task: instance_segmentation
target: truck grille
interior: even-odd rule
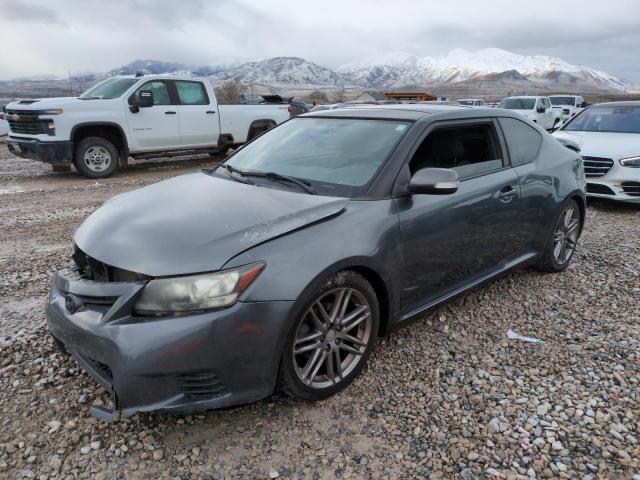
[[[627,195],[640,197],[640,182],[623,182],[621,185],[623,189],[624,193],[628,194]]]
[[[585,175],[588,177],[599,177],[603,176],[608,173],[611,168],[612,168],[614,163],[612,159],[595,157],[583,156]]]
[[[26,110],[7,110],[6,115],[10,128],[11,132],[17,134],[27,134],[32,135],[45,134],[49,134],[49,122],[52,120],[43,120],[39,119],[40,111]]]

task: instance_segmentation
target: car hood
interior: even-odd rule
[[[552,134],[558,138],[566,138],[572,140],[577,143],[583,156],[588,156],[618,159],[636,156],[640,156],[640,134],[626,133],[594,132],[566,131],[559,131]]]
[[[7,109],[28,110],[40,110],[48,108],[62,108],[71,105],[75,105],[84,101],[79,99],[76,97],[52,97],[50,98],[33,99],[21,101],[12,102],[6,106]]]
[[[112,266],[151,276],[177,275],[218,270],[233,257],[259,244],[292,231],[339,214],[347,204],[348,199],[306,194],[272,188],[253,186],[215,177],[204,173],[197,173],[177,177],[114,197],[89,216],[76,231],[74,238],[76,245],[90,256]]]

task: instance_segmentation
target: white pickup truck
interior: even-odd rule
[[[560,113],[562,122],[565,122],[584,109],[587,104],[582,96],[566,95],[551,95],[549,97],[552,107]]]
[[[78,97],[49,98],[15,101],[6,106],[6,117],[10,126],[8,148],[15,155],[51,163],[55,170],[69,170],[72,163],[80,174],[90,178],[101,178],[109,176],[119,167],[126,167],[130,158],[154,158],[199,153],[219,153],[243,143],[291,117],[288,104],[218,105],[213,89],[207,80],[163,75],[114,76],[105,80]]]
[[[560,126],[560,119],[561,115],[559,111],[554,110],[548,97],[542,96],[518,96],[514,97],[508,97],[504,99],[498,104],[498,108],[514,110],[530,120],[538,124],[543,128],[549,131],[553,131]]]

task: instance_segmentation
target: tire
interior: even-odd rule
[[[576,249],[582,226],[579,206],[575,200],[568,200],[563,206],[554,224],[554,228],[547,242],[544,254],[535,266],[540,271],[555,273],[566,270],[570,264]]]
[[[80,141],[75,148],[74,160],[74,164],[79,173],[84,176],[92,179],[109,177],[118,167],[119,159],[119,152],[113,143],[101,137],[87,137]]]
[[[328,397],[347,387],[361,372],[371,353],[377,340],[379,321],[379,304],[374,289],[364,277],[354,271],[344,271],[336,274],[316,288],[302,300],[294,323],[287,337],[281,360],[279,379],[279,387],[280,391],[296,399],[314,401]],[[328,322],[333,318],[333,326]],[[348,321],[345,327],[342,321]]]

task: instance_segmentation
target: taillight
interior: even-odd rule
[[[288,108],[288,112],[290,115],[290,117],[293,111],[291,105],[289,105]]]
[[[0,112],[0,120],[5,120],[5,114],[2,112]]]

